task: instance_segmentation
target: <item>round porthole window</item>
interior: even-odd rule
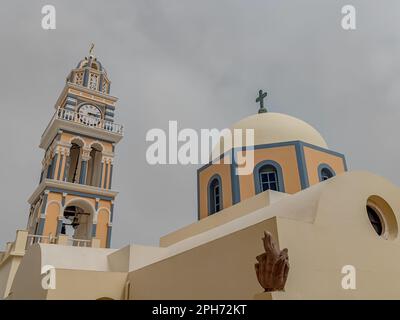
[[[391,207],[383,198],[379,196],[373,195],[368,198],[366,206],[367,215],[371,225],[373,229],[377,234],[385,239],[393,239],[397,237],[398,231],[398,227],[396,217]]]
[[[374,208],[368,205],[366,207],[369,220],[375,231],[379,236],[381,236],[383,232],[383,224],[382,220],[379,215]]]

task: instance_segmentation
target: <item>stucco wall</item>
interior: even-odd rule
[[[261,240],[264,230],[269,230],[276,236],[276,219],[272,218],[263,222],[194,248],[167,259],[130,273],[128,278],[132,284],[130,299],[252,299],[255,293],[263,291],[257,281],[254,269],[255,257],[264,251]]]

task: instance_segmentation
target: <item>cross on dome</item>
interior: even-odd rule
[[[263,90],[259,90],[259,95],[256,100],[257,103],[260,103],[260,107],[258,113],[266,113],[267,111],[267,110],[264,106],[264,100],[267,96],[267,92],[263,92]]]
[[[94,48],[95,44],[93,43],[92,42],[89,50],[89,57],[94,58]]]

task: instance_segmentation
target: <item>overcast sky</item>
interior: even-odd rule
[[[167,129],[169,120],[177,120],[180,128],[224,128],[258,110],[254,100],[260,88],[269,91],[267,105],[270,111],[289,114],[305,120],[321,132],[331,149],[345,154],[350,170],[369,170],[400,184],[399,122],[400,118],[400,1],[338,1],[214,0],[40,1],[2,0],[0,12],[1,69],[0,84],[1,117],[0,133],[3,138],[0,169],[1,181],[0,242],[13,241],[16,228],[25,228],[29,210],[27,200],[38,184],[43,153],[38,147],[40,137],[54,112],[53,106],[65,83],[66,76],[87,53],[91,41],[96,44],[95,53],[107,70],[112,83],[112,94],[119,98],[115,120],[125,126],[124,138],[117,147],[113,182],[114,188],[120,192],[115,205],[112,247],[119,247],[129,243],[157,244],[159,237],[196,220],[196,165],[149,166],[144,155],[149,144],[145,140],[146,132],[153,128]],[[346,31],[341,28],[341,6],[353,4],[357,11],[357,31]],[[41,28],[41,9],[47,3],[56,7],[57,30],[46,31]]]

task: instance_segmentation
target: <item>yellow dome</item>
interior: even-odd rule
[[[242,144],[238,141],[234,139],[234,147],[249,146],[253,144],[248,145],[245,138],[245,129],[254,129],[254,145],[278,143],[298,140],[317,146],[324,148],[328,148],[327,144],[319,132],[306,122],[291,116],[283,114],[266,112],[268,113],[259,113],[245,118],[237,122],[230,128],[233,134],[233,129],[243,129],[242,141],[243,140]],[[220,146],[217,143],[215,151],[219,150]],[[213,155],[220,154],[218,153],[213,153]]]

